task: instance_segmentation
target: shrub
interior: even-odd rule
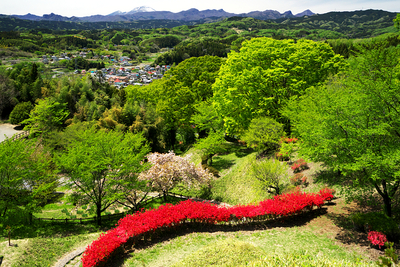
[[[387,236],[382,233],[375,231],[370,231],[368,234],[368,239],[371,243],[372,245],[380,247],[378,248],[380,249],[384,246],[387,241]]]
[[[295,172],[293,173],[298,173],[304,170],[309,168],[307,163],[306,163],[304,159],[300,158],[302,159],[297,160],[291,167],[291,169]]]
[[[296,173],[295,175],[290,178],[290,182],[294,185],[296,186],[301,185],[307,186],[308,185],[307,178],[307,177],[300,173]]]
[[[292,143],[296,143],[298,140],[298,139],[293,137],[291,138],[282,137],[281,141],[288,144]]]
[[[331,201],[334,197],[335,191],[334,189],[324,188],[319,191],[319,196],[320,194],[322,198],[326,201]]]
[[[355,228],[361,231],[366,231],[370,230],[380,232],[386,235],[390,241],[398,241],[400,237],[400,231],[396,223],[393,218],[389,217],[381,212],[371,212],[365,214],[361,213],[357,213],[352,216],[352,220]],[[366,229],[367,224],[370,229]]]
[[[275,121],[274,119],[266,117],[260,117],[252,120],[248,129],[241,138],[241,141],[244,141],[247,145],[247,146],[255,149],[260,152],[268,151],[272,151],[276,150],[279,146],[280,138],[284,134],[283,125]]]
[[[34,108],[32,104],[29,102],[22,102],[18,104],[14,107],[14,108],[10,114],[10,123],[13,124],[19,124],[23,121],[29,118],[31,110]]]
[[[287,161],[291,158],[290,157],[287,152],[285,153],[277,152],[275,155],[277,160],[278,159],[280,161]]]
[[[242,220],[243,218],[256,219],[261,219],[274,218],[291,215],[298,214],[306,210],[311,210],[314,206],[321,207],[324,203],[324,199],[318,194],[303,193],[297,192],[296,193],[279,195],[261,202],[257,205],[238,206],[230,207],[220,207],[207,202],[199,202],[188,200],[175,205],[167,204],[156,209],[148,210],[144,212],[137,212],[133,215],[129,215],[119,221],[116,228],[110,230],[100,235],[100,237],[88,246],[82,257],[82,267],[90,267],[104,265],[109,258],[125,244],[130,241],[140,240],[144,235],[152,233],[158,230],[174,228],[184,223],[195,223],[212,224]]]
[[[294,144],[292,141],[291,143],[281,142],[279,152],[278,152],[275,154],[277,159],[281,161],[288,161],[290,158],[292,153],[293,153],[294,148]]]

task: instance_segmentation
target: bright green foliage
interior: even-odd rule
[[[223,144],[227,143],[224,137],[224,133],[221,131],[217,132],[211,132],[206,138],[200,139],[198,141],[194,146],[195,149],[201,151],[207,160],[210,159],[210,165],[212,165],[212,158],[215,154],[220,153],[226,152],[226,150],[223,145]]]
[[[362,55],[352,60],[349,70],[335,79],[331,80],[326,86],[310,89],[300,101],[294,101],[289,104],[286,114],[292,120],[294,128],[303,141],[301,151],[315,161],[324,163],[333,169],[342,172],[342,182],[347,185],[343,187],[349,194],[354,189],[355,194],[363,190],[376,190],[383,199],[386,215],[391,216],[391,201],[400,186],[400,135],[399,131],[400,119],[400,83],[399,79],[400,69],[399,59],[400,55],[400,48],[382,48],[378,50],[367,51]],[[338,177],[332,177],[335,183],[340,181]]]
[[[124,134],[120,132],[99,130],[97,132],[93,127],[88,129],[83,130],[75,140],[66,145],[65,151],[57,156],[57,163],[60,169],[68,174],[67,180],[70,187],[76,192],[76,196],[80,203],[85,204],[89,203],[96,206],[97,223],[101,225],[101,218],[100,214],[113,204],[117,199],[121,200],[128,193],[132,190],[136,190],[137,182],[137,175],[146,167],[140,163],[149,151],[148,146],[144,144],[145,140],[140,134],[135,135],[131,133]]]
[[[30,103],[32,102],[23,102],[16,105],[10,115],[9,119],[11,124],[19,124],[23,121],[29,118],[30,112],[33,108],[33,105]]]
[[[274,119],[266,117],[259,117],[261,118],[256,118],[252,120],[250,124],[248,129],[241,138],[241,140],[246,142],[247,146],[254,148],[258,151],[262,152],[263,151],[271,149],[275,149],[278,147],[280,139],[286,134],[283,129],[283,125],[275,121]]]
[[[395,27],[399,29],[400,29],[400,14],[397,14],[396,18],[393,20],[394,22]]]
[[[270,116],[279,121],[281,108],[285,105],[290,97],[303,94],[306,88],[323,82],[329,75],[338,71],[344,64],[341,56],[335,55],[329,45],[303,39],[296,42],[292,40],[276,40],[269,38],[256,38],[243,43],[239,53],[232,51],[228,56],[228,60],[220,69],[219,77],[213,86],[215,106],[224,119],[228,133],[238,133],[242,130],[247,129],[253,117]]]
[[[196,127],[198,131],[213,131],[215,132],[223,129],[223,121],[221,117],[217,112],[215,108],[210,101],[205,101],[198,103],[199,104],[195,106],[197,112],[192,117],[191,121]]]
[[[30,131],[30,135],[38,133],[41,134],[45,134],[53,130],[60,130],[69,114],[69,112],[65,110],[65,105],[55,101],[56,100],[49,98],[38,100],[38,103],[31,112],[29,118],[20,123],[26,125],[24,129]]]
[[[191,125],[191,118],[196,112],[196,105],[212,97],[212,87],[223,60],[214,56],[203,56],[205,57],[191,58],[186,60],[175,67],[168,71],[163,79],[156,81],[145,87],[128,87],[127,92],[127,103],[133,104],[136,101],[144,102],[155,106],[157,115],[161,117],[166,128],[165,139],[167,144],[167,148],[174,148],[176,132],[179,129],[194,136],[193,129]]]
[[[53,192],[56,185],[55,176],[51,170],[51,160],[47,154],[42,149],[36,145],[36,140],[24,140],[20,139],[13,141],[9,139],[0,143],[0,216],[5,216],[7,211],[15,212],[23,206],[24,212],[37,212],[50,196]]]
[[[274,194],[279,195],[284,187],[287,180],[287,165],[285,162],[281,162],[277,160],[272,159],[256,160],[254,158],[254,162],[251,165],[250,169],[253,176],[261,183],[262,187],[270,193]]]
[[[222,59],[214,56],[203,56],[205,57],[191,58],[186,60],[170,70],[165,76],[162,83],[155,87],[154,96],[154,101],[157,101],[157,112],[163,117],[167,124],[173,127],[190,124],[190,120],[195,112],[195,105],[212,97],[213,92],[211,87],[217,77],[219,69],[222,63]]]
[[[396,266],[398,263],[398,254],[397,256],[396,251],[393,247],[394,243],[392,242],[386,242],[385,245],[387,247],[385,250],[385,256],[380,256],[379,259],[376,263],[378,266]]]

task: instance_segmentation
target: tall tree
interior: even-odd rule
[[[226,129],[229,134],[236,134],[246,129],[254,117],[269,116],[281,122],[280,109],[286,104],[290,97],[303,94],[308,87],[322,83],[329,75],[338,71],[343,64],[342,56],[335,55],[329,45],[308,40],[276,40],[269,38],[255,38],[244,42],[239,53],[233,51],[229,54],[226,62],[220,69],[219,76],[213,86],[214,94],[214,101],[217,109],[224,119]]]
[[[5,216],[7,211],[15,211],[19,209],[23,206],[25,211],[30,213],[39,211],[43,205],[53,192],[57,184],[54,173],[51,168],[52,161],[48,154],[44,152],[42,146],[38,146],[35,140],[29,140],[19,139],[15,140],[7,139],[0,144],[0,216]]]
[[[65,150],[56,156],[58,167],[68,175],[67,180],[70,187],[76,191],[76,197],[83,203],[90,203],[96,207],[97,224],[101,225],[101,213],[103,212],[120,198],[122,193],[134,187],[138,173],[142,171],[145,166],[141,163],[149,150],[142,135],[129,133],[125,134],[121,132],[100,130],[98,131],[93,127],[82,131],[76,139],[66,145]]]
[[[0,74],[0,118],[3,112],[7,113],[11,111],[14,106],[18,103],[17,96],[18,98],[19,93],[15,87],[14,87],[13,83],[5,74],[1,73]]]
[[[46,98],[38,101],[38,103],[30,113],[30,117],[20,123],[26,125],[24,129],[30,131],[30,134],[46,134],[53,130],[61,130],[66,119],[69,114],[69,112],[65,110],[66,105],[58,102],[51,98]]]
[[[400,49],[391,47],[376,50],[366,51],[360,56],[351,60],[350,68],[342,75],[328,82],[327,86],[311,88],[299,101],[294,101],[289,104],[285,114],[291,118],[295,130],[302,139],[301,151],[315,161],[323,162],[332,169],[342,173],[341,177],[332,177],[331,182],[342,182],[342,188],[347,190],[348,194],[352,192],[357,193],[366,190],[375,190],[382,198],[385,212],[388,216],[392,215],[391,203],[400,185],[400,80],[400,65],[398,60],[400,56]]]

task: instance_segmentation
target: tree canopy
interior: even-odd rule
[[[360,192],[364,190],[376,190],[383,199],[385,213],[391,217],[391,201],[400,186],[400,127],[400,83],[399,79],[400,69],[399,59],[400,55],[400,48],[382,48],[377,50],[365,51],[362,55],[352,59],[349,69],[344,73],[329,81],[326,86],[310,88],[300,101],[293,101],[288,105],[288,109],[285,113],[291,120],[295,131],[302,139],[301,151],[315,161],[324,163],[331,168],[342,173],[343,188],[347,189],[347,193],[353,191]],[[340,178],[334,177],[335,182]]]
[[[286,104],[290,97],[303,94],[308,87],[322,83],[330,74],[335,73],[344,65],[342,57],[334,53],[328,44],[305,40],[276,40],[269,38],[255,38],[243,43],[239,53],[232,51],[228,56],[226,63],[220,69],[219,76],[213,86],[215,104],[218,111],[222,116],[228,133],[238,133],[248,128],[251,120],[256,117],[269,116],[279,121],[281,108]]]
[[[84,204],[89,203],[96,207],[97,223],[101,225],[101,213],[109,207],[126,192],[135,187],[137,179],[137,175],[145,168],[141,163],[145,156],[149,151],[149,147],[145,144],[145,140],[141,134],[124,133],[115,131],[97,130],[93,127],[86,129],[82,130],[79,136],[73,141],[66,145],[65,150],[57,156],[57,163],[61,171],[65,172],[68,176],[66,178],[70,187],[74,189],[77,198]]]
[[[0,144],[0,216],[5,216],[7,211],[30,212],[30,213],[40,211],[41,207],[45,204],[47,199],[50,198],[57,184],[54,173],[51,168],[52,163],[51,159],[41,146],[37,146],[36,140],[29,140],[19,139],[15,140],[7,139]],[[21,209],[22,205],[25,208]]]

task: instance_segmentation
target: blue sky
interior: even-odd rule
[[[379,9],[394,12],[400,12],[400,0],[285,0],[221,0],[203,0],[199,1],[187,0],[160,0],[144,1],[132,0],[106,1],[102,0],[92,1],[70,0],[65,1],[53,0],[0,0],[0,14],[14,14],[23,15],[29,13],[39,15],[53,13],[65,16],[86,16],[99,14],[106,15],[118,10],[126,12],[141,6],[147,6],[159,11],[168,11],[177,12],[192,8],[196,8],[200,10],[211,9],[222,9],[228,12],[237,13],[246,13],[252,11],[276,10],[282,13],[286,11],[290,10],[295,14],[303,11],[309,9],[315,13],[326,13],[332,11],[348,11],[372,9]]]

